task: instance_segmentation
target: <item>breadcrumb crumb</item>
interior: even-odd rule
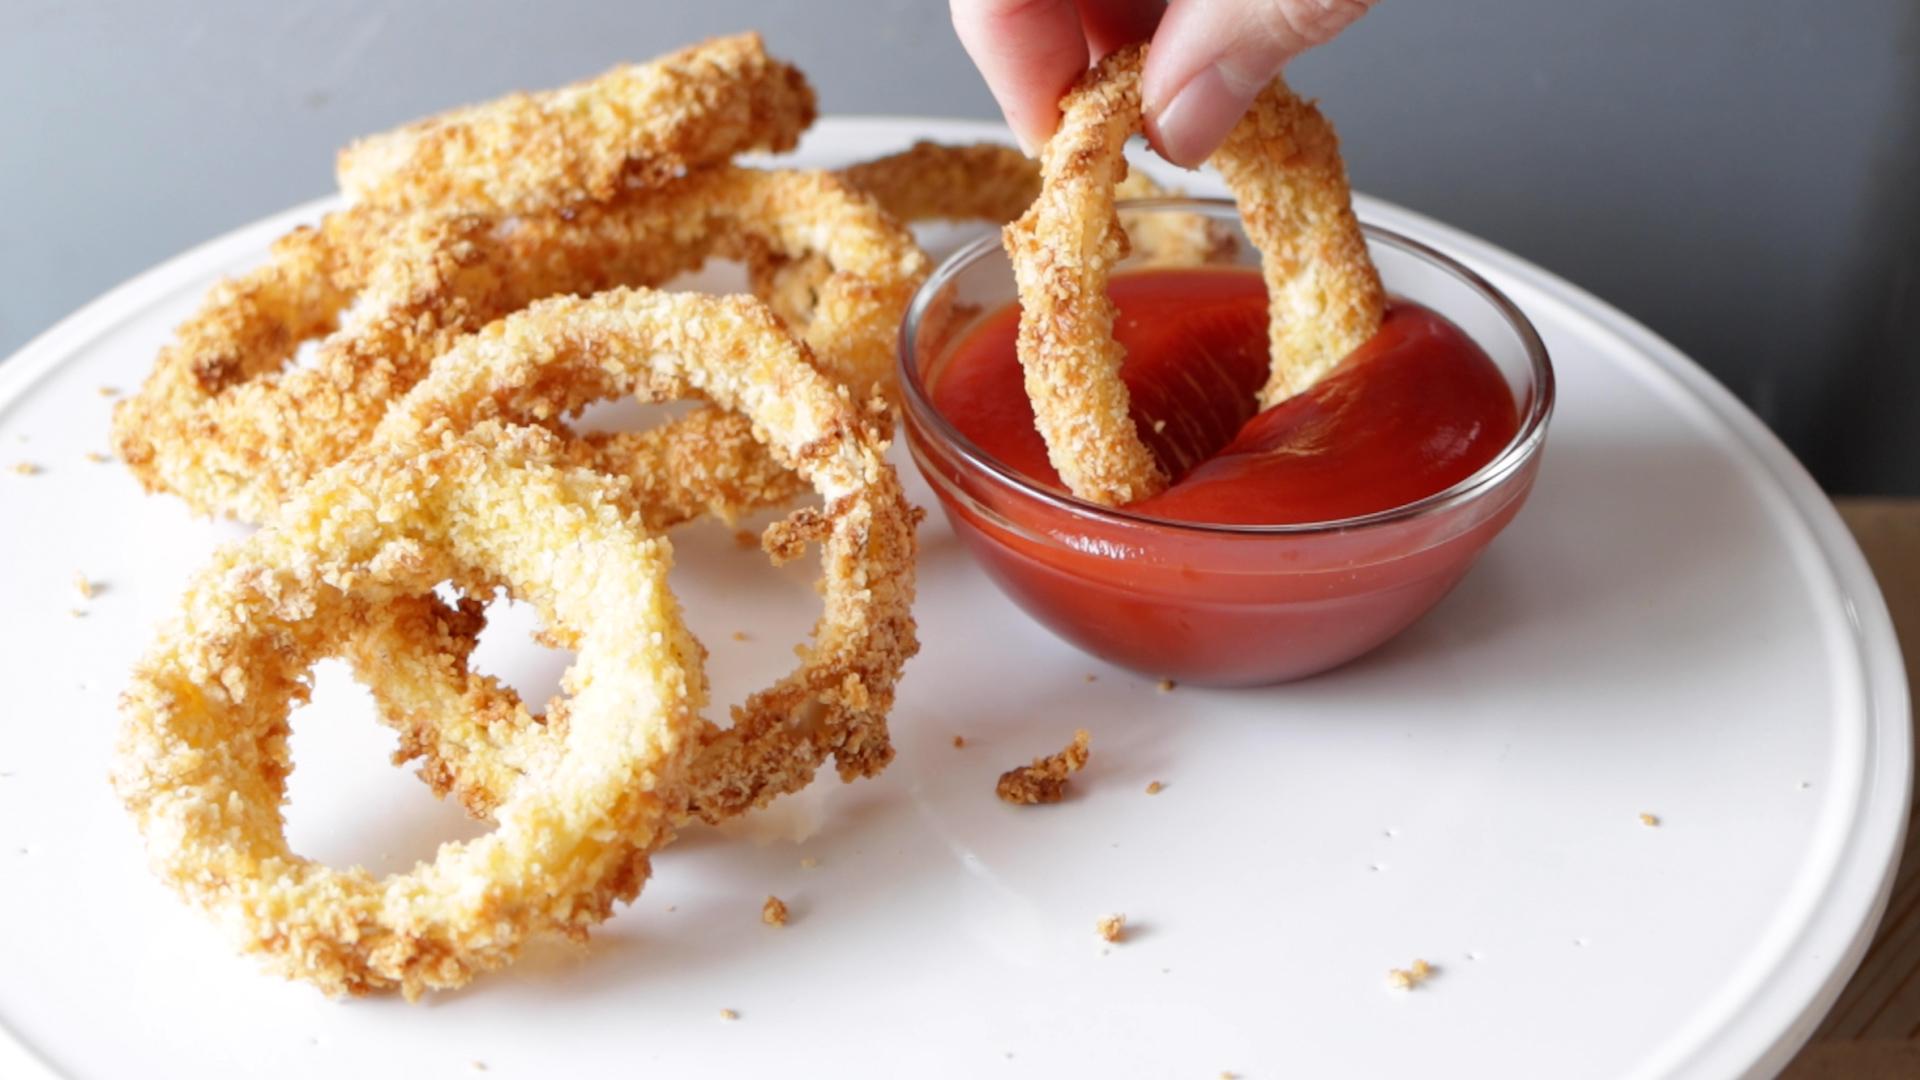
[[[811,870],[816,869],[819,865],[819,859],[809,856],[800,859],[800,867],[804,870]]]
[[[957,749],[963,749],[966,745],[966,741],[964,736],[956,734],[952,738],[952,746]]]
[[[789,910],[785,902],[776,896],[769,895],[763,905],[761,916],[764,923],[771,926],[784,927],[788,922]]]
[[[85,455],[87,460],[94,463],[110,463],[115,460],[111,455],[96,451],[90,451]]]
[[[1175,681],[1169,678],[1162,678],[1158,684],[1158,690],[1162,693],[1169,693],[1174,690],[1177,685]]]
[[[1031,764],[1008,770],[999,777],[995,792],[1002,801],[1017,805],[1051,804],[1061,801],[1070,775],[1085,767],[1090,755],[1090,734],[1085,728],[1075,731],[1073,742],[1056,754],[1036,758]]]
[[[736,1010],[729,1008],[723,1008],[719,1010],[720,1019],[731,1021],[739,1019],[739,1014]]]
[[[1100,938],[1109,943],[1117,943],[1123,939],[1125,930],[1126,916],[1122,913],[1115,913],[1103,917],[1097,920],[1095,928]]]
[[[1157,780],[1149,782],[1145,789],[1146,794],[1151,795],[1156,795],[1164,789],[1164,784]]]
[[[734,641],[739,642],[746,642],[751,640],[750,635],[743,631],[734,631],[731,636]]]
[[[1436,969],[1423,959],[1415,959],[1409,968],[1403,969],[1398,968],[1390,969],[1388,973],[1389,984],[1396,989],[1410,990],[1425,982],[1434,974]]]
[[[70,608],[69,613],[70,617],[78,619],[86,617],[87,611],[81,608]]]
[[[761,539],[759,535],[749,530],[741,529],[734,532],[734,540],[736,545],[744,549],[751,549],[760,547]]]
[[[96,595],[97,589],[96,584],[89,580],[83,573],[76,573],[74,580],[75,588],[82,598],[91,599]]]
[[[15,464],[13,471],[24,476],[30,476],[38,474],[42,471],[41,467],[33,462],[22,461]]]
[[[1638,815],[1639,822],[1644,826],[1649,827],[1657,827],[1661,824],[1661,820],[1657,815],[1647,812],[1643,812]]]
[[[121,392],[117,387],[107,385],[103,385],[97,388],[97,392],[100,396],[110,398],[119,396]]]
[[[1093,673],[1087,673],[1085,676],[1085,682],[1090,684],[1095,682],[1098,680],[1098,676]]]

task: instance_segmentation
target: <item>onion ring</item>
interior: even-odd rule
[[[1013,147],[995,143],[950,145],[921,140],[905,151],[842,168],[835,174],[850,186],[872,197],[883,209],[905,224],[927,221],[981,221],[1003,226],[1025,212],[1040,192],[1040,165]],[[1203,216],[1172,214],[1131,215],[1121,212],[1137,260],[1143,264],[1178,266],[1211,262],[1232,250],[1233,238]],[[753,291],[793,326],[808,327],[830,266],[817,256],[802,258],[756,258],[747,263]],[[1116,189],[1117,198],[1157,198],[1169,193],[1144,172],[1135,170]]]
[[[545,296],[663,282],[713,257],[798,257],[817,251],[831,268],[806,335],[826,368],[865,395],[871,385],[889,386],[894,331],[928,265],[909,234],[869,200],[826,174],[719,166],[574,212],[504,220],[481,215],[395,216],[359,209],[328,216],[319,229],[298,230],[277,244],[272,260],[258,271],[218,287],[160,357],[143,388],[115,409],[115,449],[146,488],[176,492],[197,510],[259,522],[314,473],[344,457],[368,437],[388,405],[423,377],[432,359],[463,335]],[[730,517],[763,503],[727,501],[741,491],[782,499],[798,490],[762,454],[729,458],[697,473],[660,472],[645,459],[618,460],[622,448],[670,450],[674,438],[699,448],[751,446],[744,425],[710,416],[687,422],[690,432],[655,443],[605,439],[599,465],[664,484],[728,480],[674,496]],[[296,346],[331,327],[351,303],[360,316],[320,341],[312,366],[288,368]]]
[[[816,116],[814,93],[797,69],[768,57],[758,33],[711,39],[644,64],[620,66],[592,80],[537,94],[520,93],[420,120],[390,132],[357,141],[339,154],[336,170],[341,191],[361,204],[399,209],[519,214],[609,200],[625,188],[654,186],[694,168],[720,163],[745,150],[789,151]]]
[[[698,651],[666,583],[671,548],[620,507],[619,481],[565,464],[551,433],[493,425],[427,444],[378,447],[319,475],[270,526],[222,552],[189,588],[182,617],[137,666],[124,700],[114,784],[144,833],[157,874],[288,976],[307,979],[331,994],[452,988],[511,960],[528,937],[551,930],[578,937],[640,891],[652,853],[670,838],[705,690]],[[413,595],[446,580],[506,587],[539,608],[551,629],[580,650],[566,680],[565,721],[537,729],[543,752],[524,762],[531,778],[496,808],[497,829],[480,839],[443,845],[433,862],[380,880],[361,869],[337,870],[304,859],[289,849],[280,815],[290,763],[288,712],[310,693],[306,672],[395,595]]]
[[[762,544],[779,562],[796,557],[810,540],[822,541],[824,611],[798,669],[734,710],[731,728],[706,727],[689,778],[690,814],[718,822],[805,786],[830,755],[844,780],[877,774],[893,757],[885,723],[901,668],[918,647],[911,612],[917,512],[906,502],[893,469],[883,460],[888,414],[876,416],[815,369],[806,350],[757,299],[615,289],[587,299],[544,300],[463,340],[384,418],[376,439],[410,443],[492,420],[547,421],[604,396],[630,392],[653,401],[694,394],[748,417],[776,460],[805,478],[825,499],[821,509],[803,508],[766,530]],[[493,814],[515,789],[534,724],[503,687],[467,668],[478,611],[452,611],[424,596],[412,608],[394,607],[353,655],[387,722],[403,733],[398,759],[423,758],[422,776],[440,793],[453,792],[475,815]]]
[[[1061,124],[1042,150],[1042,191],[1030,209],[1004,231],[1023,306],[1018,348],[1037,422],[1054,467],[1075,496],[1104,505],[1126,504],[1158,492],[1167,478],[1133,428],[1127,391],[1118,374],[1124,352],[1112,339],[1113,307],[1105,292],[1110,271],[1127,249],[1115,206],[1115,186],[1127,173],[1124,142],[1142,128],[1138,81],[1145,47],[1136,45],[1103,58],[1063,99]],[[1272,310],[1270,333],[1275,363],[1262,402],[1303,389],[1371,335],[1384,312],[1384,295],[1353,214],[1336,138],[1322,115],[1277,79],[1260,94],[1213,159],[1237,197],[1248,234],[1260,251]]]

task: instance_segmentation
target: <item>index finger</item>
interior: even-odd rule
[[[1058,100],[1089,65],[1088,45],[1074,0],[951,0],[950,9],[954,27],[962,44],[982,74],[1008,122],[1030,156],[1058,125]]]

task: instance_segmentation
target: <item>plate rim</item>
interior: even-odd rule
[[[1914,779],[1910,690],[1889,609],[1864,555],[1833,504],[1775,433],[1698,363],[1646,326],[1585,289],[1491,242],[1396,203],[1355,193],[1362,216],[1407,221],[1467,263],[1519,281],[1615,340],[1703,408],[1791,509],[1817,552],[1847,622],[1848,638],[1863,692],[1867,739],[1849,828],[1828,876],[1784,949],[1742,987],[1731,978],[1714,1013],[1674,1031],[1635,1072],[1649,1076],[1772,1076],[1803,1047],[1859,966],[1886,909],[1903,846]],[[275,236],[342,204],[337,194],[296,204],[208,239],[125,280],[46,328],[0,363],[0,413],[9,409],[38,381],[87,345],[178,289],[181,283],[262,253]],[[801,144],[829,139],[880,145],[924,138],[1012,141],[1009,130],[995,121],[883,115],[823,117]],[[0,1073],[53,1078],[60,1074],[0,1017]],[[1708,1026],[1688,1044],[1689,1027]]]

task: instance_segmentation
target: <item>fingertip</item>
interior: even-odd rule
[[[1150,39],[1167,9],[1164,0],[1077,0],[1078,11],[1090,52],[1090,59],[1095,62],[1118,49]]]
[[[1023,150],[1031,156],[1058,124],[1060,96],[1088,67],[1088,47],[1074,0],[952,0],[950,11],[957,36],[982,75]]]
[[[1146,111],[1144,128],[1151,145],[1170,162],[1189,169],[1199,167],[1223,141],[1251,104],[1258,87],[1250,91],[1235,86],[1216,65],[1203,69],[1178,88],[1161,104]]]

